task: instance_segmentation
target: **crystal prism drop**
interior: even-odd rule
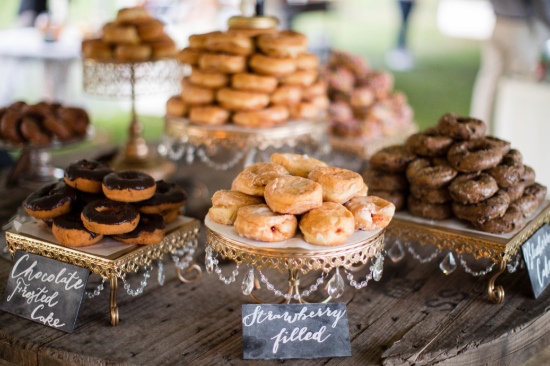
[[[247,296],[251,294],[254,288],[254,269],[252,268],[251,267],[244,277],[243,280],[241,288],[243,294]]]
[[[444,259],[440,264],[439,267],[443,273],[447,275],[453,272],[457,267],[455,259],[452,253],[453,252],[449,252]]]
[[[206,270],[209,274],[213,272],[214,266],[214,261],[212,257],[212,252],[211,248],[208,247],[206,250],[205,263]]]
[[[396,239],[391,247],[388,251],[388,255],[391,260],[395,263],[396,263],[403,259],[405,255],[400,239]]]
[[[375,262],[373,272],[373,279],[376,281],[380,281],[381,277],[382,279],[383,267],[383,263],[384,261],[383,256],[379,256]]]
[[[338,298],[343,295],[344,289],[344,281],[337,268],[336,272],[332,278],[329,281],[326,288],[328,295],[334,298]]]

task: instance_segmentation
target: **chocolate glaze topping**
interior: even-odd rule
[[[83,231],[89,234],[93,238],[94,238],[101,234],[98,234],[90,231],[85,228],[80,217],[79,213],[72,212],[72,213],[67,214],[57,217],[53,219],[53,224],[58,227],[62,229],[71,230],[78,230]]]
[[[87,220],[101,224],[108,225],[119,225],[136,219],[139,215],[138,209],[126,203],[113,201],[108,199],[104,199],[89,203],[83,209],[82,214]]]
[[[186,194],[182,187],[176,184],[172,183],[168,183],[162,180],[156,182],[157,185],[155,193],[152,197],[146,200],[137,202],[135,204],[137,207],[152,206],[169,203],[184,202],[187,198]]]
[[[65,176],[71,181],[79,178],[96,181],[102,181],[104,177],[113,171],[109,167],[101,163],[94,161],[84,159],[71,164],[66,168],[65,172]]]
[[[115,236],[124,239],[136,238],[140,236],[143,232],[152,233],[157,230],[165,230],[165,224],[162,216],[158,214],[141,214],[139,224],[132,232],[121,234]]]
[[[76,202],[76,191],[71,187],[67,185],[62,181],[57,182],[43,187],[30,194],[23,203],[23,206],[28,209],[35,211],[40,211],[51,210],[62,206],[68,202]]]
[[[133,171],[126,171],[124,172],[110,173],[103,178],[103,185],[109,189],[120,190],[126,189],[143,190],[147,189],[155,185],[155,181],[152,177],[147,174],[141,172]]]

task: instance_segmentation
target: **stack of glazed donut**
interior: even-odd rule
[[[305,155],[274,153],[268,162],[256,163],[244,169],[233,181],[231,189],[218,191],[212,197],[212,206],[208,213],[211,220],[224,225],[233,225],[237,233],[241,236],[264,242],[274,242],[283,241],[294,237],[299,229],[305,241],[311,244],[325,246],[342,245],[355,230],[373,230],[386,227],[393,216],[395,209],[393,204],[381,198],[367,195],[368,188],[360,175],[352,171],[328,166],[325,163]]]
[[[61,141],[65,141],[85,136],[89,122],[89,118],[87,112],[81,108],[64,106],[57,103],[40,102],[33,105],[29,105],[24,102],[18,101],[5,108],[0,108],[0,139],[15,144],[31,144],[37,146],[42,146],[51,144],[54,140]]]
[[[435,127],[413,135],[399,149],[414,157],[406,166],[406,176],[410,193],[407,202],[408,209],[411,214],[429,219],[440,220],[455,216],[460,219],[468,221],[477,229],[493,233],[504,233],[516,230],[524,226],[526,218],[530,217],[544,200],[547,193],[547,187],[535,182],[535,171],[530,167],[523,164],[522,155],[518,150],[512,149],[509,142],[493,137],[485,135],[486,125],[480,120],[449,113],[442,116]],[[371,159],[371,165],[375,167],[381,155],[392,155],[391,147],[376,153]],[[393,159],[397,161],[402,157],[393,153]]]
[[[95,161],[81,160],[66,167],[64,179],[35,191],[24,200],[23,205],[26,212],[36,219],[43,220],[52,227],[52,232],[56,239],[63,245],[71,247],[89,246],[98,242],[106,235],[124,243],[145,245],[159,243],[164,237],[166,224],[176,219],[186,201],[186,195],[183,189],[177,185],[161,181],[156,182],[152,177],[144,173],[132,171],[114,172],[107,166]]]
[[[322,77],[328,82],[328,94],[330,101],[328,113],[331,123],[331,129],[333,134],[341,136],[376,138],[394,135],[404,128],[413,124],[413,112],[407,101],[406,96],[401,92],[393,90],[393,75],[387,72],[370,69],[367,63],[363,58],[340,51],[333,51],[322,71]]]
[[[315,55],[307,53],[307,41],[305,35],[292,31],[278,31],[271,29],[231,29],[226,32],[215,32],[190,36],[188,47],[179,52],[178,57],[181,63],[192,66],[191,75],[182,80],[182,93],[169,99],[166,104],[168,116],[187,117],[194,123],[209,125],[219,125],[231,122],[240,126],[261,128],[284,124],[288,119],[301,120],[315,120],[328,106],[328,99],[326,95],[326,85],[318,76],[318,60]]]
[[[109,60],[117,60],[127,62],[136,62],[169,57],[174,57],[177,52],[177,47],[175,43],[164,31],[164,24],[159,20],[154,18],[142,7],[121,8],[117,14],[116,19],[112,22],[107,23],[103,26],[101,38],[84,40],[82,44],[82,55],[86,58],[108,61]]]

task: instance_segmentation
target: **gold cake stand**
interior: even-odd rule
[[[131,99],[131,119],[129,124],[128,139],[125,148],[118,153],[110,164],[115,170],[138,170],[149,174],[158,180],[171,175],[175,170],[175,164],[161,157],[154,148],[148,146],[142,135],[143,125],[138,121],[135,105],[135,101],[137,97],[161,94],[173,94],[179,91],[181,78],[183,77],[184,69],[175,59],[169,58],[140,62],[128,63],[115,61],[109,62],[83,58],[83,87],[87,94],[102,97]]]
[[[475,230],[463,222],[457,219],[451,219],[440,222],[418,218],[405,213],[397,213],[386,230],[386,237],[388,241],[398,238],[405,242],[419,242],[422,246],[430,245],[440,249],[449,249],[459,254],[469,254],[477,260],[486,259],[498,265],[496,272],[490,279],[488,285],[488,294],[490,301],[497,304],[502,302],[505,296],[504,287],[495,285],[495,281],[504,271],[508,262],[517,255],[523,243],[537,231],[543,225],[550,222],[550,201],[544,201],[532,218],[530,218],[522,229],[514,233],[495,235]]]
[[[249,265],[249,269],[243,280],[243,294],[250,295],[257,303],[266,303],[252,292],[260,287],[259,282],[253,275],[255,269],[260,273],[261,279],[275,295],[282,298],[279,303],[289,303],[293,300],[302,303],[307,303],[304,297],[314,292],[328,274],[335,268],[335,274],[327,284],[329,296],[321,302],[326,302],[341,295],[343,291],[344,282],[337,269],[343,268],[351,285],[358,289],[366,286],[370,279],[379,280],[382,276],[384,237],[384,228],[372,232],[356,231],[345,244],[333,247],[311,246],[301,239],[296,237],[292,239],[298,241],[298,245],[281,245],[254,241],[239,237],[233,226],[228,226],[215,223],[207,216],[205,220],[206,232],[206,270],[210,273],[215,271],[226,284],[233,282],[239,271],[235,270],[230,278],[224,278],[217,264],[216,254],[220,254],[222,258],[235,262],[239,266],[243,264]],[[274,289],[262,272],[263,269],[274,269],[281,273],[288,272],[288,288],[286,293]],[[304,275],[311,271],[321,271],[322,275],[308,290],[301,291],[300,282],[300,274]],[[364,267],[370,259],[373,263],[366,280],[359,283],[353,279],[352,273]],[[330,285],[334,285],[331,292]]]
[[[183,275],[180,271],[180,267],[176,266],[178,277],[184,282],[192,282],[200,277],[201,269],[197,264],[190,264],[194,252],[197,246],[197,240],[199,235],[200,221],[183,216],[181,224],[167,232],[164,239],[160,243],[151,245],[135,245],[109,256],[95,255],[76,248],[71,248],[37,237],[21,234],[12,229],[6,232],[7,246],[12,258],[17,250],[24,251],[89,269],[92,274],[100,275],[103,280],[110,282],[110,318],[112,326],[117,326],[119,322],[119,313],[116,300],[119,279],[125,282],[126,275],[130,273],[136,273],[141,266],[150,266],[153,260],[161,260],[165,254],[182,255],[188,258],[188,265]],[[195,271],[195,276],[189,279],[183,278],[185,274],[189,274]]]

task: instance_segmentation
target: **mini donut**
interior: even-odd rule
[[[116,235],[130,232],[135,229],[139,222],[140,215],[137,209],[128,203],[114,201],[107,199],[102,199],[88,204],[82,209],[81,218],[83,224],[87,230],[100,234],[107,235]]]
[[[454,140],[450,137],[439,134],[436,129],[430,128],[423,132],[414,134],[409,137],[406,142],[406,146],[414,153],[421,156],[431,157],[440,156],[445,156],[447,153]]]
[[[255,196],[264,196],[265,187],[270,181],[278,177],[288,175],[288,171],[281,165],[269,162],[258,162],[260,163],[255,163],[247,167],[237,175],[237,177],[233,180],[231,189],[247,194]]]
[[[150,42],[149,45],[151,48],[151,59],[171,58],[175,56],[178,52],[177,47],[174,41],[167,36],[163,39]]]
[[[300,215],[312,209],[320,207],[323,203],[323,190],[320,184],[308,179],[296,176],[288,175],[275,178],[266,185],[264,193],[264,197],[267,205],[274,212],[278,213]]]
[[[82,54],[85,58],[101,60],[108,60],[113,58],[113,55],[111,45],[104,41],[100,39],[92,39],[88,40],[84,40],[82,43]]]
[[[261,51],[267,55],[273,57],[290,57],[294,58],[307,51],[307,39],[305,35],[291,30],[287,30],[272,34],[266,34],[258,36],[257,44]]]
[[[74,137],[72,132],[67,122],[59,118],[57,118],[51,113],[47,113],[42,120],[42,124],[43,128],[57,138],[62,141],[66,141]]]
[[[364,181],[368,185],[370,189],[377,190],[389,191],[400,190],[405,190],[408,188],[409,184],[405,176],[401,173],[391,173],[371,168],[367,168],[362,174]]]
[[[499,188],[494,178],[488,174],[482,173],[478,175],[468,174],[463,174],[455,178],[449,186],[449,193],[453,200],[462,204],[474,204],[485,200],[493,196],[497,192]]]
[[[402,210],[406,206],[407,196],[406,191],[389,191],[373,190],[369,190],[370,196],[376,196],[386,200],[392,203],[395,207],[396,211]]]
[[[517,183],[517,184],[503,188],[501,189],[507,193],[510,198],[510,201],[513,202],[522,197],[525,189],[525,186],[523,182],[522,182]]]
[[[77,136],[82,136],[86,135],[88,126],[90,121],[88,114],[84,109],[76,107],[64,107],[56,109],[56,116],[65,121],[65,125],[71,129],[73,134]]]
[[[341,203],[343,204],[353,197],[364,188],[364,181],[360,174],[357,173],[350,170],[334,167],[317,167],[308,174],[308,178],[320,184],[323,191],[323,201],[330,202]]]
[[[141,214],[140,217],[139,222],[135,229],[127,233],[117,234],[112,236],[115,240],[129,244],[148,245],[160,243],[163,239],[165,235],[165,223],[163,217],[159,214]]]
[[[148,42],[149,41],[153,41],[161,37],[164,33],[164,24],[159,20],[152,18],[150,18],[145,21],[137,25],[137,32],[141,40]]]
[[[138,24],[147,21],[151,18],[148,12],[142,7],[137,6],[135,7],[130,7],[119,9],[117,13],[116,20],[117,24]]]
[[[66,184],[80,191],[97,194],[102,192],[102,184],[104,177],[113,171],[108,166],[96,161],[83,159],[71,164],[65,169],[64,180]]]
[[[428,203],[418,199],[411,195],[408,198],[407,202],[407,206],[408,210],[412,215],[421,217],[432,220],[443,220],[452,217],[453,212],[450,205],[447,203],[440,204]]]
[[[212,104],[215,99],[215,90],[194,85],[190,83],[185,78],[182,82],[182,86],[181,97],[184,103],[191,105],[201,105]]]
[[[209,36],[205,42],[205,46],[209,51],[218,52],[229,54],[242,55],[246,56],[252,54],[255,49],[253,41],[251,38],[241,34],[229,33],[217,33]]]
[[[102,186],[102,190],[106,197],[114,201],[127,202],[135,202],[149,199],[154,195],[156,188],[156,182],[151,176],[145,173],[136,171],[125,171],[123,172],[115,172],[107,174],[103,179]]]
[[[294,85],[302,87],[307,87],[313,84],[317,79],[319,73],[315,70],[298,70],[289,74],[282,76],[280,80],[282,84],[287,85]]]
[[[134,203],[134,206],[137,207],[140,213],[151,214],[159,214],[165,211],[178,210],[186,203],[187,196],[183,188],[175,183],[169,183],[162,180],[156,181],[156,189],[154,194],[151,198]]]
[[[503,156],[509,152],[511,148],[511,146],[510,142],[500,139],[497,138],[493,136],[486,136],[484,139],[489,143],[494,145],[500,151]],[[518,153],[520,152],[516,150]]]
[[[297,56],[296,61],[296,65],[298,70],[315,70],[315,71],[319,69],[319,62],[318,58],[315,54],[311,54],[303,53]]]
[[[273,153],[270,157],[271,162],[282,166],[292,175],[299,176],[307,179],[309,173],[313,170],[318,167],[327,167],[328,165],[321,161],[306,155],[297,154],[289,153]]]
[[[395,206],[390,202],[379,197],[373,196],[367,196],[363,197],[354,197],[343,205],[353,214],[355,222],[355,229],[371,231],[379,228],[383,228],[387,226],[391,220],[395,212]]]
[[[190,109],[189,119],[193,122],[206,125],[218,125],[225,124],[229,119],[230,113],[225,109],[217,106],[211,105],[213,106],[195,106]]]
[[[95,244],[103,238],[103,235],[87,230],[82,221],[80,215],[81,214],[70,213],[54,218],[52,224],[52,233],[57,240],[63,245],[69,247],[81,247]]]
[[[189,77],[189,81],[193,84],[205,88],[216,89],[221,88],[227,86],[229,82],[229,78],[227,74],[216,72],[206,72],[197,68],[193,68],[190,76]]]
[[[525,187],[528,187],[535,183],[536,178],[536,174],[533,168],[529,167],[531,166],[524,165],[524,173],[522,176],[522,181],[525,185]]]
[[[266,128],[278,125],[288,120],[289,116],[288,108],[284,106],[273,106],[257,111],[250,111],[236,112],[233,116],[232,121],[237,125],[256,128]]]
[[[70,212],[71,206],[76,200],[76,191],[62,181],[61,181],[44,186],[30,194],[24,201],[22,205],[26,212],[31,216],[37,219],[45,220],[54,218]]]
[[[200,57],[202,56],[202,52],[199,51],[194,49],[189,48],[185,48],[178,52],[178,53],[176,57],[179,62],[183,64],[188,64],[192,66],[198,66]]]
[[[485,135],[486,129],[486,125],[481,120],[470,117],[466,117],[451,113],[447,113],[440,118],[436,127],[438,132],[442,134],[450,137],[456,140],[468,140],[481,138]]]
[[[447,158],[452,167],[461,172],[472,172],[485,170],[497,166],[503,158],[500,150],[493,144],[488,142],[484,139],[476,139],[456,143],[452,145],[447,154]]]
[[[302,99],[302,90],[300,87],[288,85],[284,85],[279,87],[271,94],[270,99],[270,103],[276,105],[292,105],[300,103]]]
[[[525,218],[530,217],[537,209],[540,203],[544,201],[547,191],[546,187],[537,183],[525,188],[523,195],[514,202],[517,204]]]
[[[242,73],[246,72],[247,68],[246,63],[246,57],[238,55],[215,54],[211,53],[203,53],[199,58],[198,64],[201,69],[206,71],[233,74],[238,73]]]
[[[20,126],[21,120],[23,116],[21,111],[15,108],[9,108],[4,113],[0,122],[0,135],[11,142],[16,143],[22,143],[26,141],[24,137],[21,134],[20,130]]]
[[[218,190],[212,197],[212,207],[209,209],[208,214],[211,220],[224,225],[233,225],[237,216],[237,211],[242,207],[252,205],[256,205],[265,203],[262,197],[249,195],[238,191],[230,190]]]
[[[269,97],[267,94],[254,92],[243,91],[227,88],[222,88],[216,94],[216,100],[225,108],[236,111],[251,111],[263,109],[269,104]]]
[[[519,229],[523,227],[525,223],[523,215],[520,209],[517,204],[512,203],[508,207],[506,211],[502,217],[498,217],[487,221],[483,223],[473,222],[474,227],[480,230],[487,232],[499,234],[512,232]]]
[[[415,198],[424,202],[434,204],[442,204],[450,202],[452,200],[449,192],[449,188],[447,185],[437,188],[432,188],[423,186],[415,185],[410,185],[410,194]]]
[[[446,185],[454,179],[458,172],[450,166],[445,160],[436,158],[432,160],[423,158],[417,158],[409,164],[406,170],[406,175],[407,179],[411,184],[431,188],[439,188]]]
[[[265,93],[272,93],[277,87],[278,81],[275,77],[258,75],[249,73],[239,73],[232,76],[231,86],[235,89],[239,90],[256,92]]]
[[[289,105],[288,108],[290,114],[290,118],[300,120],[300,119],[311,120],[316,119],[320,115],[319,109],[316,105],[310,102],[300,102],[300,103]]]
[[[308,100],[313,98],[317,96],[326,96],[327,90],[327,82],[319,78],[316,82],[309,86],[303,89],[303,97]]]
[[[390,172],[405,172],[409,163],[413,161],[416,156],[407,147],[400,145],[393,145],[382,149],[373,154],[369,162],[372,167],[379,170]]]
[[[21,134],[28,142],[36,146],[46,145],[51,143],[51,137],[42,129],[40,124],[33,118],[25,116],[23,116],[19,126]]]
[[[140,43],[140,38],[137,31],[136,27],[131,25],[118,25],[114,23],[106,23],[103,27],[102,31],[103,35],[102,40],[108,43],[113,44],[119,45],[123,44],[132,45],[136,45]]]
[[[185,117],[188,112],[188,107],[183,101],[180,95],[176,95],[169,98],[166,103],[166,111],[167,115],[177,117]]]
[[[150,45],[144,44],[120,44],[115,47],[114,55],[117,60],[124,61],[144,61],[150,59],[152,54],[152,49]]]
[[[251,69],[255,72],[259,74],[273,76],[282,76],[290,74],[296,71],[296,63],[295,59],[291,58],[280,58],[270,57],[259,54],[254,54],[249,60],[249,65]]]
[[[272,212],[266,204],[259,204],[257,205],[251,205],[239,208],[234,225],[235,229],[239,235],[248,238],[265,242],[274,242],[283,241],[292,238],[296,234],[297,224],[297,220],[294,215],[286,214],[280,214]]]
[[[188,40],[189,42],[189,47],[193,49],[200,50],[206,50],[206,43],[211,36],[215,36],[221,34],[221,32],[219,31],[213,31],[215,32],[211,32],[202,34],[196,34],[189,36]]]
[[[504,156],[500,164],[488,170],[487,173],[493,176],[500,188],[505,188],[514,186],[521,182],[522,180],[525,168],[522,163],[521,153],[515,149],[504,155]]]
[[[333,246],[343,244],[347,239],[355,231],[355,220],[353,214],[341,204],[332,202],[324,202],[321,207],[310,210],[302,216],[299,225],[300,229],[306,242],[316,245],[329,246]]]
[[[510,203],[510,198],[504,191],[499,190],[491,197],[486,200],[473,204],[467,204],[467,205],[456,202],[452,202],[452,210],[457,217],[468,221],[482,223],[495,218],[504,215]]]

